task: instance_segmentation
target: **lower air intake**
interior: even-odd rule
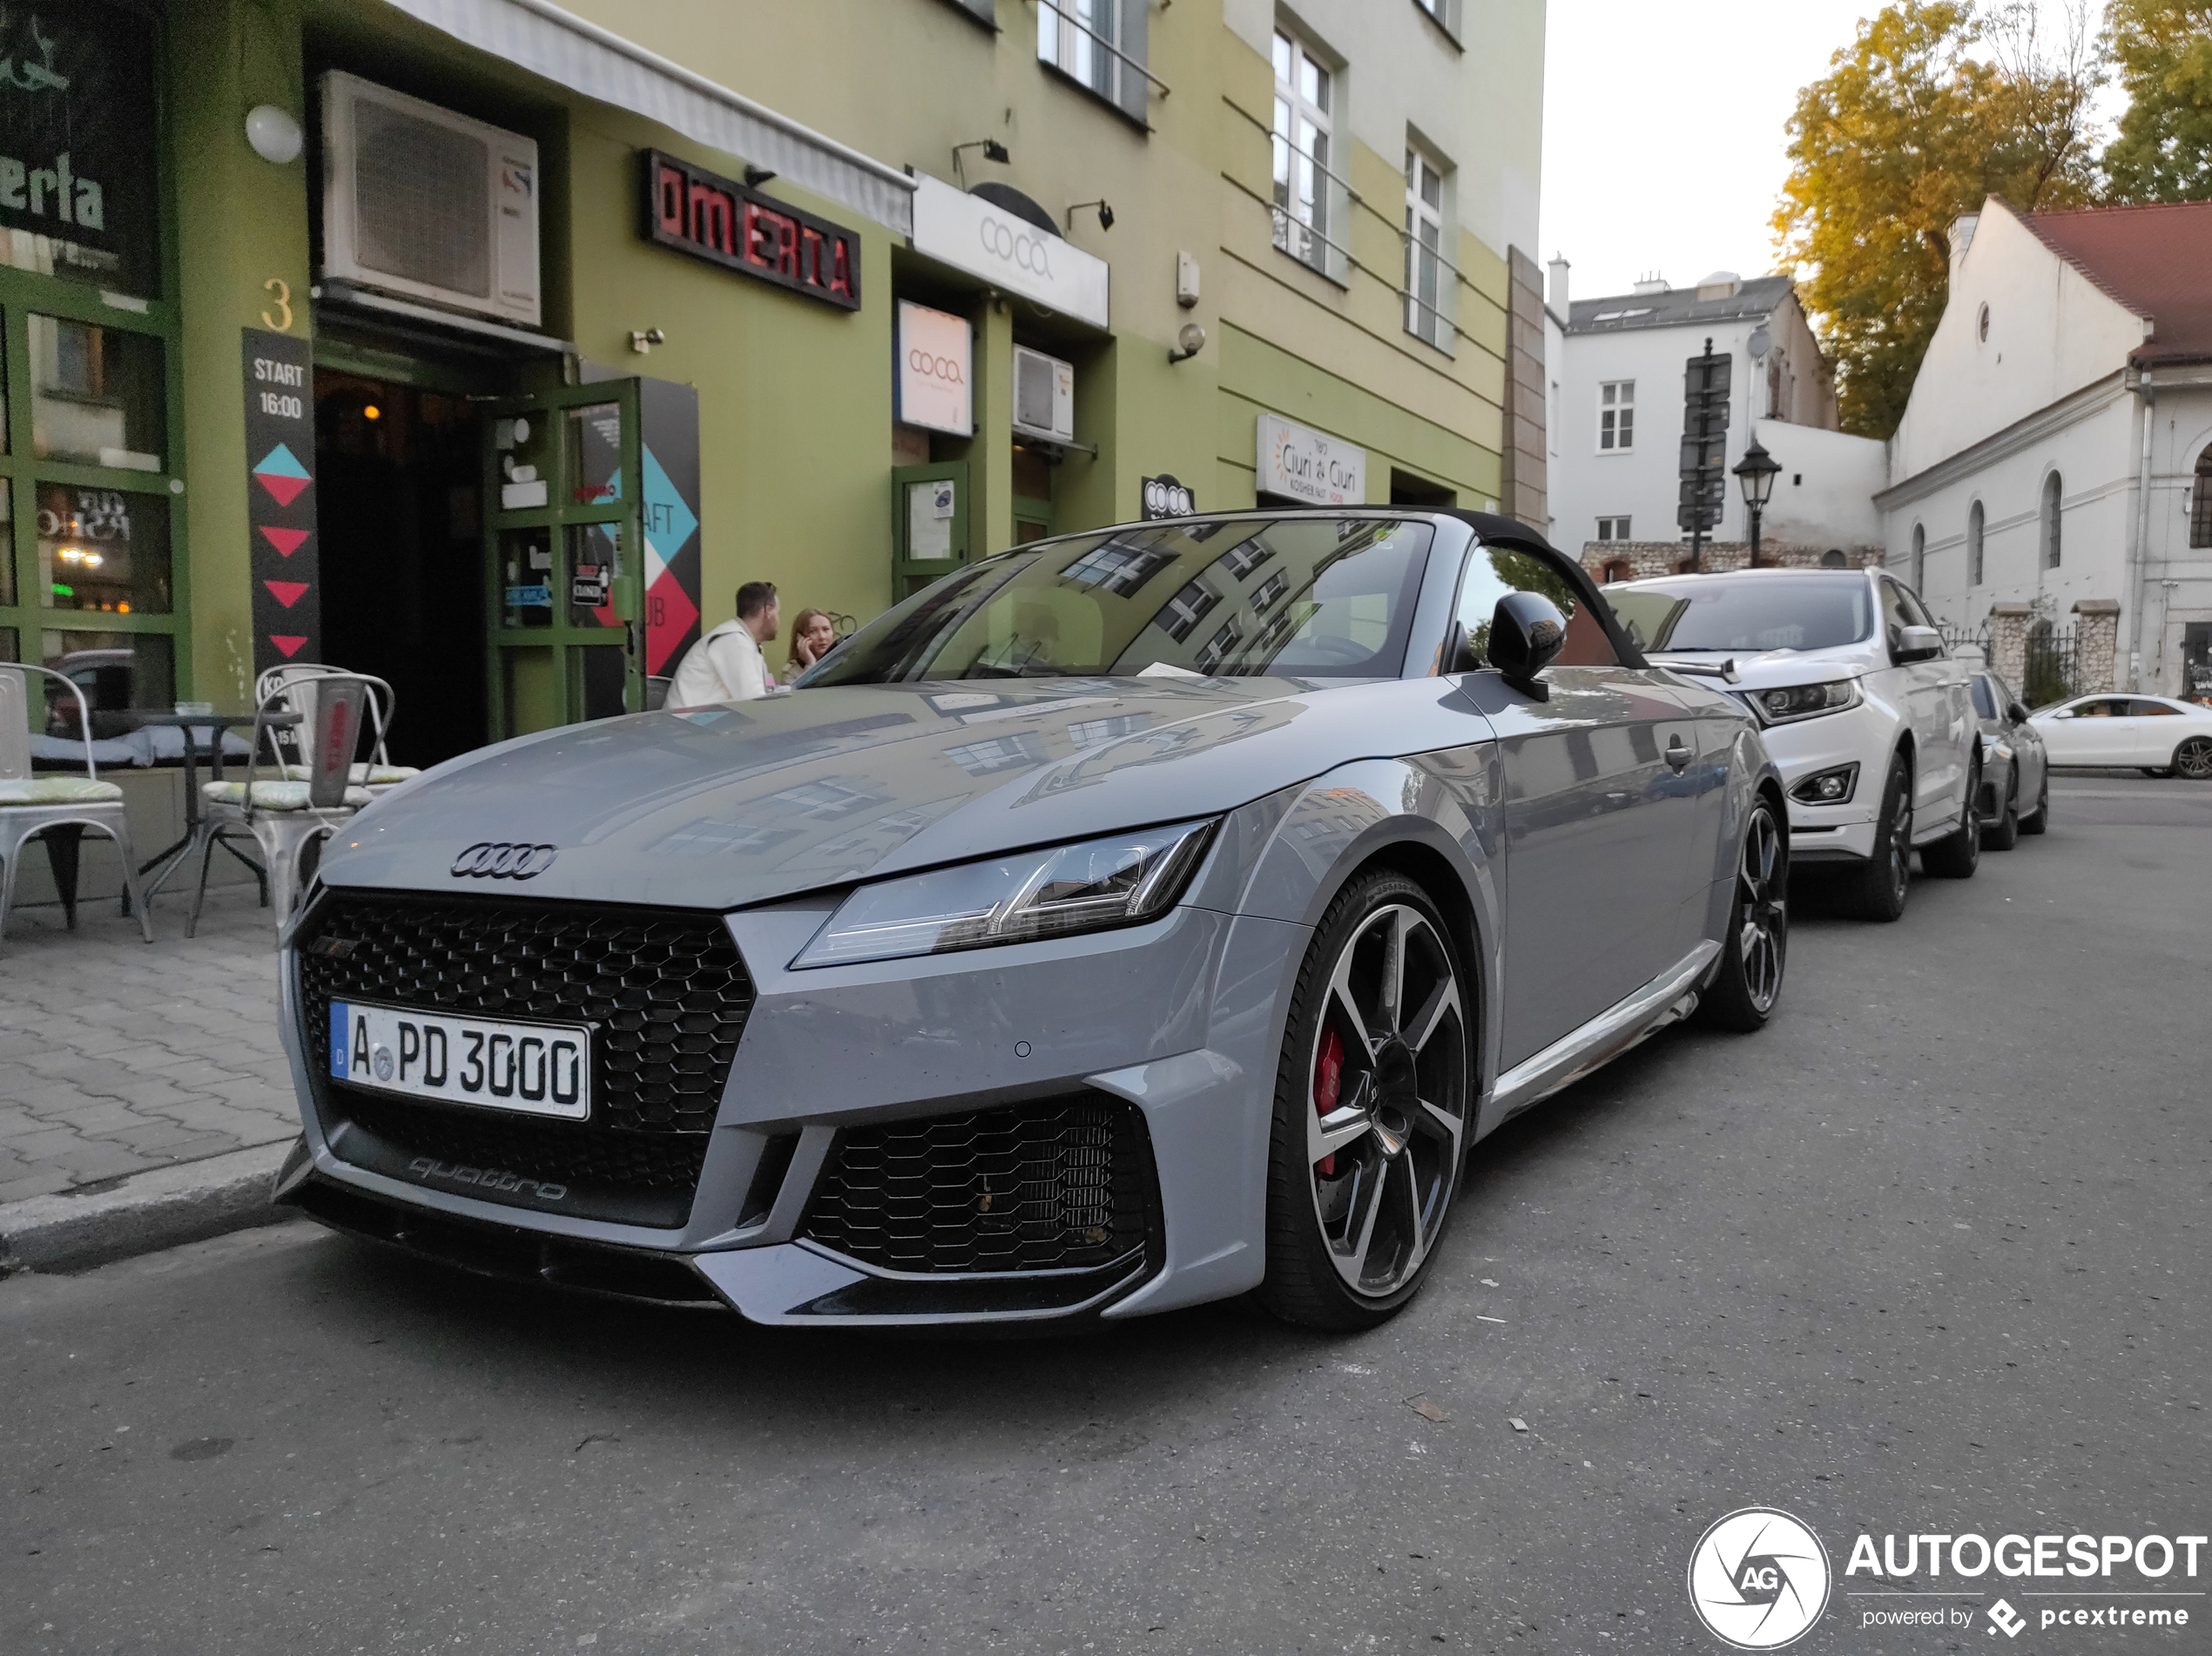
[[[1141,1114],[1131,1105],[1095,1091],[1064,1098],[841,1132],[815,1189],[800,1234],[867,1266],[906,1274],[979,1274],[1088,1269],[1110,1263],[1146,1245],[1152,1203],[1149,1148]]]

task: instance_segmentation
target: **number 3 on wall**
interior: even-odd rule
[[[266,327],[278,332],[288,332],[293,320],[288,285],[281,279],[272,277],[263,283],[265,291],[272,294],[272,304],[261,313],[261,319]]]

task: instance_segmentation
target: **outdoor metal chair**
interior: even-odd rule
[[[93,751],[90,708],[81,687],[65,675],[41,666],[0,664],[0,936],[3,936],[8,912],[13,902],[23,851],[32,839],[43,839],[69,929],[75,929],[79,842],[87,828],[116,842],[122,858],[125,913],[137,913],[145,942],[153,942],[150,916],[140,892],[121,787],[98,779]],[[33,774],[31,761],[32,706],[30,674],[57,680],[75,695],[84,748],[85,775]]]
[[[266,747],[274,775],[253,774],[239,781],[210,781],[203,786],[204,816],[200,874],[186,932],[193,936],[204,902],[209,865],[215,846],[242,835],[253,838],[262,853],[277,923],[280,929],[298,901],[302,855],[374,797],[369,787],[352,781],[369,698],[369,682],[359,675],[324,671],[268,688],[257,705],[252,744],[258,761]],[[299,719],[288,730],[271,720],[293,713]],[[287,753],[282,738],[291,733],[294,754]]]
[[[255,693],[257,703],[277,693],[329,678],[357,679],[368,687],[367,706],[372,737],[369,759],[352,765],[349,781],[376,793],[420,774],[418,767],[392,765],[387,749],[387,735],[396,698],[388,683],[379,678],[320,663],[287,663],[264,672],[256,680]],[[300,741],[312,743],[312,727],[305,722],[293,733]],[[302,764],[313,765],[312,754],[303,747],[299,752]],[[305,712],[305,707],[295,703],[295,710]]]

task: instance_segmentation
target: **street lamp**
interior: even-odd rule
[[[1761,526],[1764,510],[1770,500],[1776,477],[1782,469],[1754,436],[1739,464],[1731,470],[1738,480],[1750,522],[1750,567],[1758,568]]]

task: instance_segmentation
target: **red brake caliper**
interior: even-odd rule
[[[1325,1117],[1338,1108],[1341,1095],[1345,1048],[1340,1036],[1333,1026],[1325,1027],[1318,1048],[1312,1091],[1317,1114]],[[1315,1164],[1322,1176],[1334,1176],[1336,1157],[1332,1152]]]

